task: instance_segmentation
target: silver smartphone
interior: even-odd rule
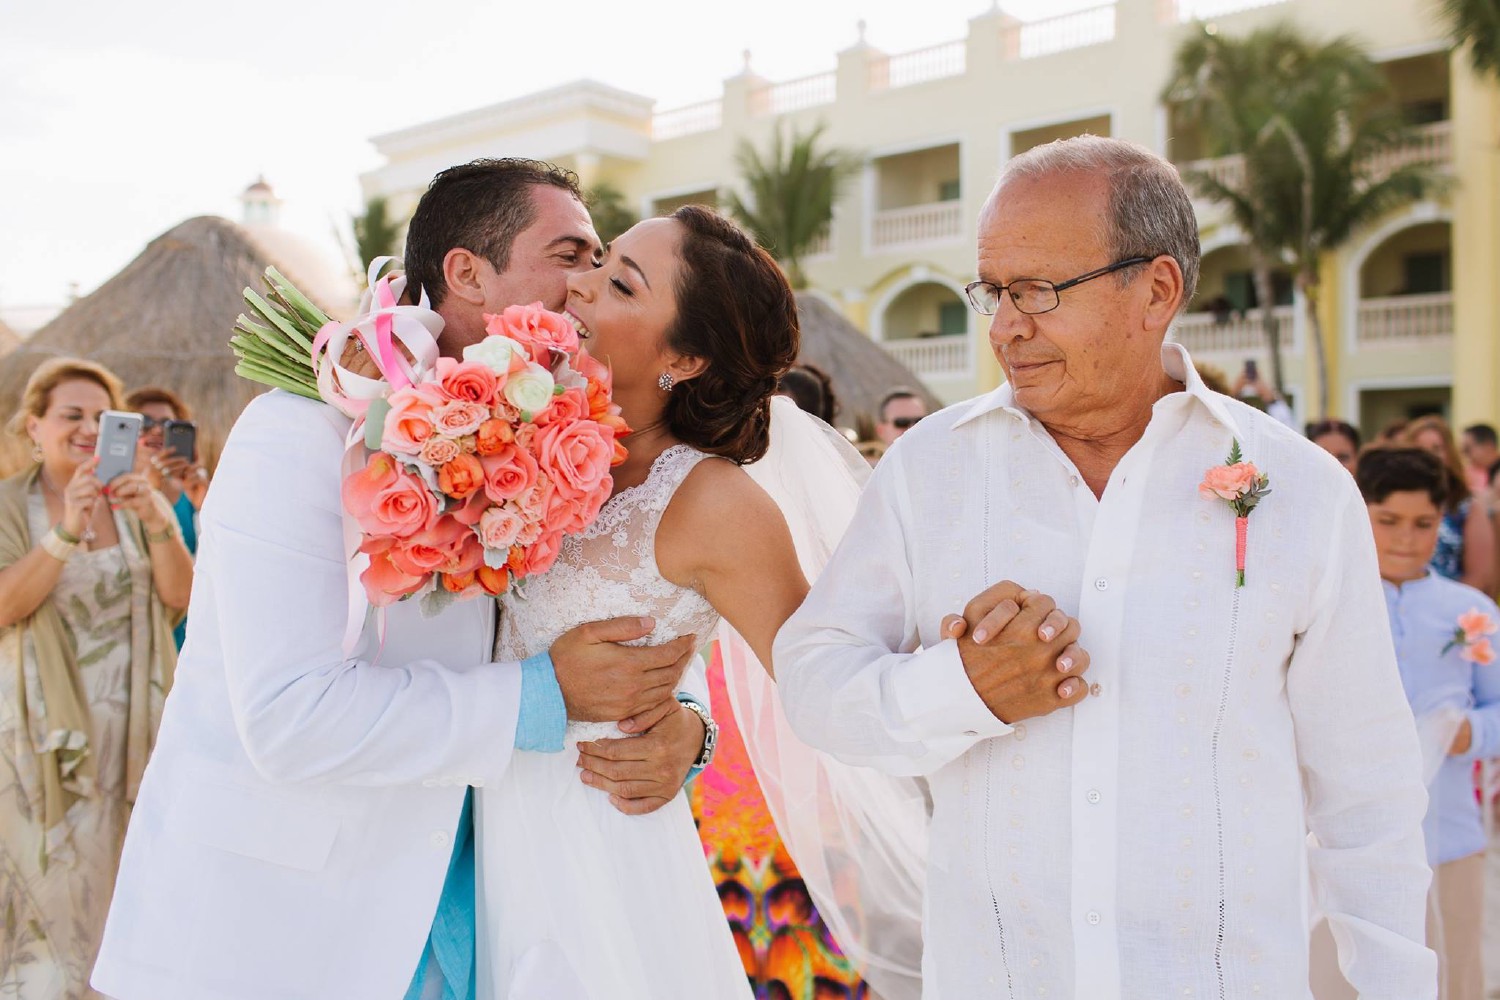
[[[101,413],[95,454],[99,461],[95,474],[101,483],[107,485],[119,476],[134,471],[137,442],[142,431],[143,417],[137,413],[107,410]]]

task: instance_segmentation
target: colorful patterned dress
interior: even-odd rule
[[[734,939],[757,1000],[864,1000],[869,990],[840,950],[816,910],[790,856],[782,844],[756,780],[745,745],[731,711],[718,644],[714,644],[708,673],[712,711],[722,730],[713,764],[695,780],[689,794],[699,832]]]

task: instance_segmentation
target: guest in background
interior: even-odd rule
[[[209,485],[207,470],[200,464],[197,455],[179,455],[165,450],[165,424],[169,421],[189,421],[193,419],[187,405],[172,391],[158,387],[144,387],[131,391],[124,403],[130,411],[142,414],[145,419],[138,447],[138,469],[146,475],[153,488],[161,492],[171,504],[185,545],[192,556],[197,553],[197,512],[201,507]],[[185,639],[186,623],[185,616],[174,629],[174,641],[179,651]]]
[[[1494,530],[1484,497],[1478,503],[1468,485],[1463,466],[1451,429],[1442,417],[1430,414],[1407,425],[1403,443],[1423,449],[1437,457],[1444,467],[1448,477],[1448,496],[1432,566],[1440,575],[1457,580],[1485,593],[1492,593],[1495,585],[1496,548]]]
[[[879,418],[875,430],[877,439],[888,447],[928,414],[926,403],[914,389],[899,387],[892,390],[883,398],[878,411]]]
[[[1500,470],[1500,438],[1492,425],[1485,423],[1476,423],[1464,429],[1460,449],[1467,464],[1467,473],[1472,490],[1492,488],[1496,472]]]
[[[1429,792],[1426,844],[1440,926],[1430,920],[1428,942],[1439,953],[1443,1000],[1481,1000],[1483,994],[1482,954],[1486,837],[1473,782],[1474,761],[1500,753],[1500,677],[1489,635],[1500,623],[1500,609],[1484,594],[1432,572],[1430,564],[1437,546],[1452,476],[1440,459],[1421,448],[1372,448],[1359,457],[1355,478],[1368,506],[1402,683],[1417,719],[1444,710],[1462,718]]]
[[[833,426],[838,407],[831,377],[815,365],[802,363],[794,366],[783,375],[777,389],[778,394],[788,396],[803,410]]]
[[[74,1000],[98,996],[87,985],[107,913],[126,824],[176,664],[171,628],[188,602],[193,568],[168,502],[140,473],[123,474],[105,485],[96,478],[94,453],[103,410],[124,408],[118,379],[92,362],[60,357],[44,364],[31,376],[10,429],[30,442],[34,465],[0,484],[0,762],[0,995],[35,1000]]]
[[[1354,475],[1361,445],[1360,433],[1353,425],[1341,420],[1331,418],[1307,424],[1305,436],[1314,443],[1335,457],[1350,473]]]

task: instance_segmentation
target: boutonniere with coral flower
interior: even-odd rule
[[[1244,586],[1249,515],[1262,499],[1270,494],[1268,475],[1260,472],[1254,464],[1244,461],[1237,439],[1233,444],[1227,460],[1223,465],[1211,467],[1206,473],[1198,488],[1199,495],[1206,500],[1227,502],[1236,517],[1236,588]]]
[[[1496,653],[1489,637],[1495,635],[1500,628],[1489,616],[1475,608],[1458,617],[1452,637],[1439,654],[1443,655],[1457,647],[1463,660],[1486,667],[1495,661]]]

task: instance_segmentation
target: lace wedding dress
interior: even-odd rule
[[[606,794],[580,782],[576,744],[623,735],[614,724],[569,722],[562,754],[516,752],[503,782],[474,791],[478,866],[478,993],[489,1000],[749,1000],[751,995],[684,794],[648,816],[626,816],[613,807]],[[516,661],[548,648],[561,634],[582,623],[631,615],[651,615],[658,624],[646,642],[657,644],[691,633],[705,646],[714,638],[720,617],[701,595],[662,579],[654,558],[658,523],[677,489],[705,454],[677,445],[659,455],[645,481],[612,497],[589,530],[566,539],[554,568],[504,596],[496,659]]]

